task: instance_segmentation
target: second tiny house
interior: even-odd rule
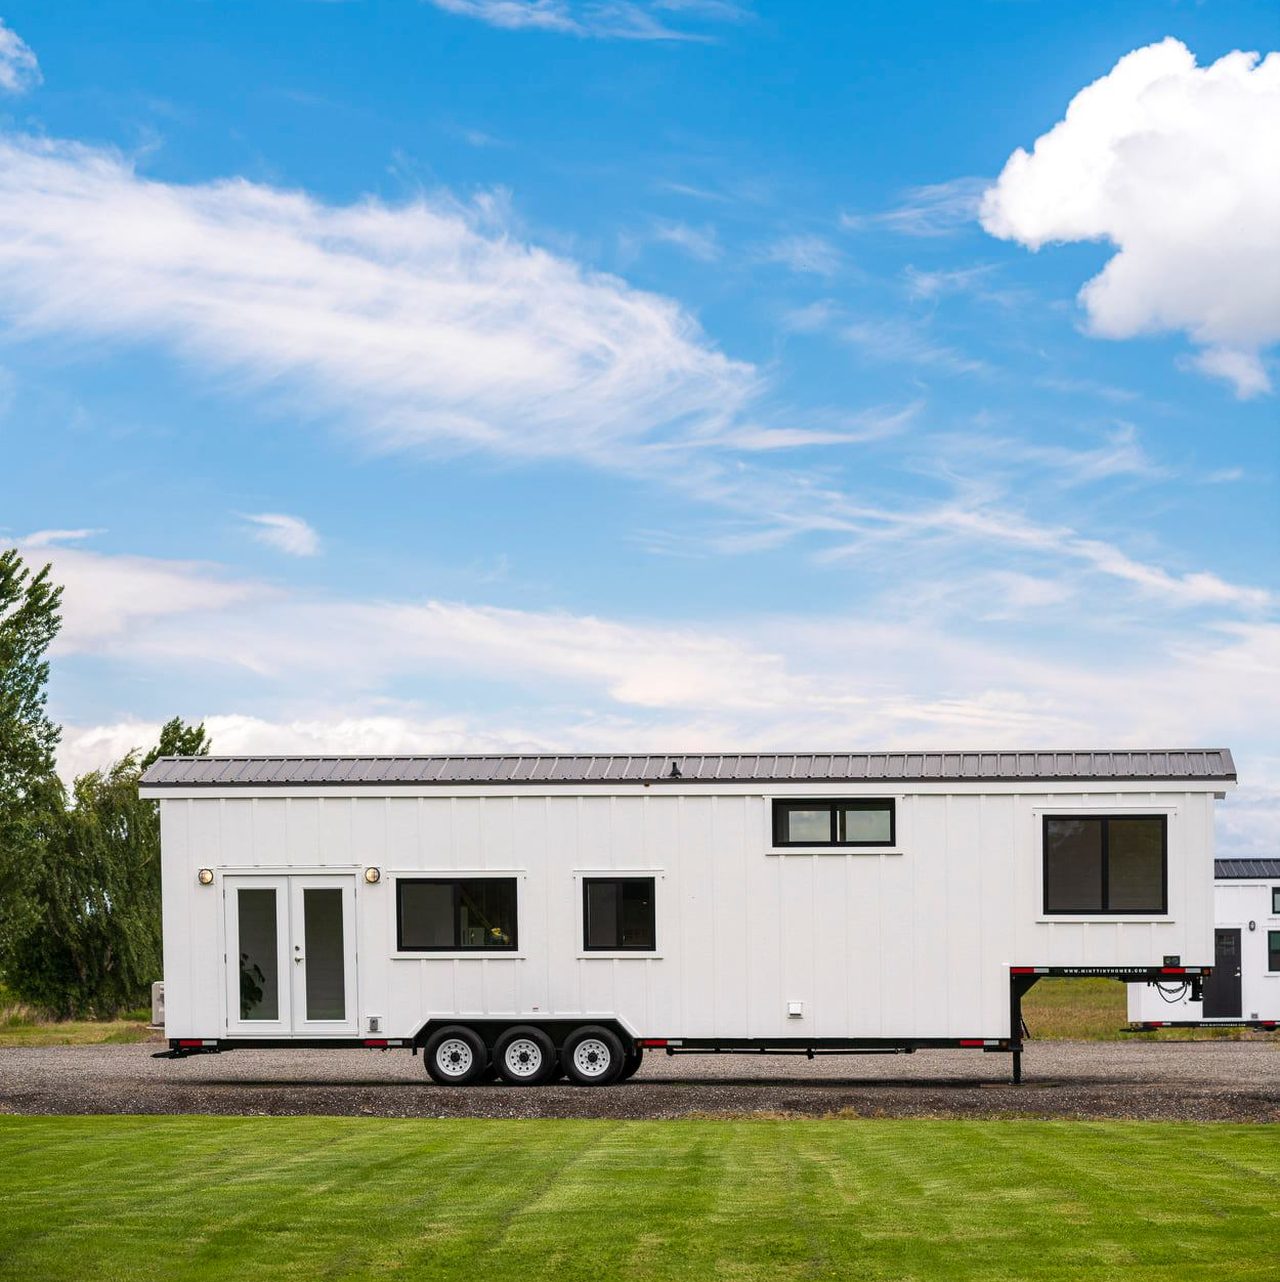
[[[1138,982],[1176,975],[1196,982],[1213,961],[1213,806],[1236,779],[1227,750],[1164,751],[341,758],[176,758],[157,761],[143,779],[143,795],[160,801],[164,884],[166,1033],[175,1054],[270,1045],[403,1045],[423,1052],[433,1078],[463,1084],[495,1071],[507,1081],[535,1083],[563,1072],[583,1084],[606,1084],[634,1071],[644,1051],[912,1051],[943,1045],[1021,1054],[1020,995],[1042,975],[1107,975]]]

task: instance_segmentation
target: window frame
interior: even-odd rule
[[[1280,886],[1273,886],[1271,889],[1271,916],[1280,916]]]
[[[396,953],[408,955],[453,955],[476,956],[495,954],[504,956],[519,952],[519,877],[515,875],[487,875],[465,874],[452,876],[397,876],[395,892]],[[511,943],[480,946],[470,946],[460,943],[461,887],[465,882],[508,882],[512,890],[514,913]],[[404,940],[402,886],[416,884],[452,885],[453,889],[452,902],[453,942],[441,945],[406,945]]]
[[[586,874],[581,877],[582,887],[582,949],[583,953],[604,954],[627,953],[656,954],[658,950],[657,911],[657,877],[652,874]],[[650,887],[650,906],[652,917],[652,943],[648,945],[627,945],[619,943],[608,945],[592,945],[589,941],[589,887],[596,883],[619,883],[624,882],[648,882]]]
[[[774,849],[864,849],[881,850],[897,848],[896,797],[848,797],[799,799],[788,797],[774,797],[772,801],[772,836]],[[848,810],[881,810],[887,807],[889,816],[889,836],[887,840],[873,841],[852,841],[839,839],[838,833],[843,825],[842,812]],[[825,810],[829,811],[832,840],[788,840],[786,818],[791,810]]]
[[[1055,811],[1043,813],[1041,825],[1041,895],[1043,915],[1049,917],[1085,918],[1100,917],[1114,918],[1133,917],[1146,918],[1167,916],[1169,896],[1169,813],[1092,812]],[[1109,838],[1111,821],[1151,820],[1159,822],[1161,829],[1161,876],[1159,905],[1136,908],[1049,908],[1049,839],[1048,828],[1051,821],[1101,821],[1101,888],[1103,905],[1108,904],[1110,897]]]

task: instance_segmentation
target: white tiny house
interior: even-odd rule
[[[175,1055],[269,1045],[401,1045],[422,1051],[433,1079],[463,1084],[493,1070],[510,1082],[541,1082],[562,1071],[581,1084],[613,1082],[635,1070],[644,1051],[906,1052],[948,1045],[1012,1053],[1016,1078],[1022,1044],[1020,997],[1042,975],[1107,975],[1133,982],[1201,974],[1213,961],[1213,801],[1234,785],[1235,767],[1227,750],[1146,751],[343,758],[168,758],[152,765],[141,793],[160,802],[163,871],[166,1033]]]
[[[1127,992],[1130,1023],[1144,1029],[1174,1026],[1240,1026],[1273,1029],[1280,1025],[1280,859],[1239,859],[1218,859],[1215,865],[1213,970],[1198,991],[1186,983],[1157,982],[1132,985]]]

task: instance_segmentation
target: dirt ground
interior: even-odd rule
[[[1024,1084],[1014,1087],[1009,1080],[1010,1057],[973,1050],[918,1051],[914,1055],[829,1057],[668,1055],[650,1052],[634,1080],[608,1088],[578,1088],[564,1082],[532,1089],[486,1084],[465,1088],[438,1088],[426,1077],[420,1060],[401,1050],[284,1050],[238,1051],[177,1061],[152,1059],[155,1044],[0,1048],[0,1113],[64,1114],[137,1113],[517,1118],[522,1117],[671,1118],[686,1116],[1047,1117],[1280,1122],[1280,1041],[1152,1043],[1137,1040],[1119,1043],[1048,1041],[1030,1044],[1024,1058]]]

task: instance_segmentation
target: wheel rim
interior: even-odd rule
[[[465,1040],[458,1038],[450,1038],[441,1043],[435,1054],[436,1065],[443,1074],[452,1077],[463,1077],[470,1071],[474,1063],[474,1052]]]
[[[520,1037],[509,1043],[503,1054],[503,1066],[511,1076],[526,1079],[536,1076],[542,1071],[544,1064],[544,1057],[542,1049],[536,1042],[528,1038]]]
[[[574,1066],[583,1077],[598,1078],[605,1076],[612,1066],[612,1057],[609,1046],[599,1038],[588,1037],[577,1043],[572,1054]]]

